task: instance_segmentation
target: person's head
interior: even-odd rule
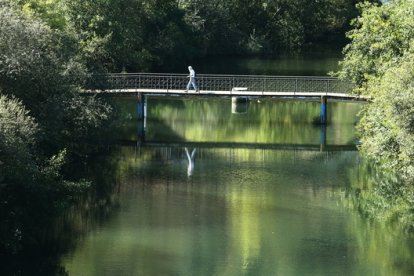
[[[192,66],[188,66],[188,70],[192,70],[193,69]]]

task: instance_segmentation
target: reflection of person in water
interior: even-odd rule
[[[188,160],[188,165],[187,174],[188,176],[192,176],[193,175],[194,167],[194,159],[196,151],[195,147],[190,154],[187,148],[185,146],[185,150]]]

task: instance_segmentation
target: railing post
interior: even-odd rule
[[[265,84],[265,80],[267,79],[263,78],[262,79],[262,95],[264,95]]]
[[[139,74],[139,78],[138,81],[139,79],[138,89],[142,88],[141,87],[141,74]]]
[[[294,96],[295,97],[296,97],[296,93],[298,89],[298,79],[296,76],[295,81]]]
[[[327,90],[329,93],[330,89],[330,81],[332,80],[328,79],[327,84]],[[332,92],[334,92],[333,90]]]

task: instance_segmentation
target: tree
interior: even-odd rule
[[[61,0],[64,4],[64,10],[72,30],[77,34],[80,41],[82,55],[88,68],[95,72],[145,71],[152,70],[165,71],[178,65],[182,66],[193,58],[215,55],[273,54],[282,51],[298,50],[307,42],[318,43],[321,39],[334,33],[343,34],[348,25],[348,20],[357,13],[355,3],[363,0],[329,0],[325,1],[283,0],[272,1],[266,0],[231,0],[227,1],[211,0],[207,1],[195,0],[153,0],[149,1],[137,0],[99,0],[95,1]]]
[[[73,182],[65,180],[60,172],[65,159],[65,150],[49,158],[44,158],[38,147],[41,129],[33,117],[29,115],[29,111],[23,106],[22,102],[13,97],[9,98],[0,94],[0,238],[0,254],[16,253],[25,245],[36,246],[42,231],[42,227],[56,211],[58,206],[64,205],[70,197],[88,187],[89,183],[83,181]]]
[[[194,30],[200,47],[204,49],[203,53],[212,54],[264,54],[274,53],[285,50],[298,50],[307,42],[317,43],[333,34],[343,34],[349,26],[348,21],[358,14],[355,4],[363,0],[332,0],[322,1],[314,0],[310,1],[298,0],[278,0],[274,1],[264,0],[247,1],[243,0],[219,1],[179,0],[179,5],[186,13],[186,21]]]
[[[174,58],[179,59],[186,56],[187,43],[186,26],[183,20],[183,14],[177,7],[175,0],[160,0],[144,1],[140,0],[108,1],[101,0],[88,2],[77,0],[66,0],[70,22],[78,32],[81,40],[82,51],[85,55],[88,67],[95,71],[112,71],[119,72],[123,70],[134,71],[148,70],[156,65],[160,67],[174,62]]]
[[[65,17],[65,11],[63,3],[61,0],[17,0],[18,5],[21,6],[23,12],[26,16],[39,18],[53,29],[65,30],[67,27],[67,21]]]
[[[2,0],[0,8],[0,89],[0,255],[18,252],[24,245],[37,246],[43,234],[43,228],[58,211],[72,201],[73,197],[89,187],[90,183],[81,179],[74,179],[62,172],[62,168],[65,164],[67,155],[73,154],[71,142],[83,140],[90,136],[91,130],[96,129],[108,118],[111,108],[96,98],[85,99],[78,95],[77,88],[81,83],[83,68],[76,55],[76,44],[70,35],[59,29],[53,29],[34,14],[28,15],[14,3]]]
[[[0,9],[0,39],[2,42],[0,45],[0,85],[3,89],[3,93],[13,94],[23,101],[24,105],[34,112],[38,116],[43,113],[43,105],[50,96],[69,92],[74,82],[73,76],[80,75],[85,71],[75,57],[75,53],[76,43],[67,35],[61,32],[55,32],[47,25],[35,18],[30,18],[19,13],[16,8],[4,7]]]
[[[29,116],[29,112],[24,108],[23,104],[14,97],[10,99],[3,95],[0,95],[0,166],[2,174],[0,181],[0,187],[5,187],[8,183],[13,182],[23,183],[32,179],[32,175],[36,170],[33,153],[37,142],[37,136],[39,133],[39,127],[33,117]]]
[[[239,53],[241,48],[242,33],[235,23],[233,17],[235,5],[238,1],[225,1],[213,0],[209,1],[191,0],[178,0],[178,7],[185,12],[184,20],[191,30],[192,42],[196,45],[195,54],[199,56],[233,53],[234,54]]]
[[[410,153],[414,130],[412,120],[412,104],[413,100],[412,87],[414,80],[412,73],[412,67],[414,48],[414,17],[412,13],[414,9],[414,2],[410,0],[396,0],[381,6],[366,3],[360,6],[363,15],[355,21],[355,29],[350,32],[351,43],[345,47],[345,56],[339,76],[352,81],[357,85],[358,92],[364,95],[370,96],[374,99],[364,110],[359,127],[361,131],[363,144],[362,148],[369,156],[384,163],[386,167],[396,169],[405,177],[414,180],[412,161],[413,157]]]
[[[362,148],[367,155],[373,159],[382,162],[383,167],[390,171],[398,172],[402,179],[408,183],[414,183],[414,142],[414,73],[412,69],[414,66],[414,46],[408,54],[404,55],[404,60],[398,65],[388,68],[381,78],[374,81],[370,81],[367,87],[367,94],[375,95],[371,103],[365,107],[359,128],[362,135]]]
[[[347,34],[352,42],[344,48],[345,57],[341,64],[341,71],[338,73],[341,78],[350,80],[363,89],[369,80],[380,77],[385,73],[388,68],[398,65],[410,47],[412,43],[414,35],[414,25],[412,12],[413,4],[411,0],[394,0],[394,1],[384,5],[365,3],[358,5],[362,12],[361,16],[354,20],[353,24],[354,29]],[[368,90],[360,90],[360,93],[364,93]]]
[[[70,34],[59,30],[54,30],[36,17],[28,16],[14,6],[5,6],[0,9],[0,60],[0,87],[6,95],[17,97],[37,120],[46,134],[43,142],[47,142],[49,146],[58,151],[65,142],[87,136],[85,132],[80,137],[79,127],[71,128],[73,122],[83,120],[76,124],[82,124],[84,129],[92,129],[99,125],[98,121],[108,119],[109,107],[96,99],[85,99],[79,96],[77,89],[83,82],[83,78],[86,74],[85,68],[77,56],[78,50],[76,42]],[[77,114],[66,112],[74,109],[78,110]],[[88,112],[88,116],[82,112]]]
[[[361,137],[361,149],[365,156],[376,165],[380,173],[375,183],[366,190],[358,191],[358,205],[367,208],[362,212],[377,216],[386,215],[390,220],[402,222],[408,230],[413,231],[413,209],[414,198],[413,194],[414,172],[414,73],[412,69],[414,65],[414,0],[393,0],[383,5],[361,4],[362,16],[355,20],[354,24],[355,28],[349,34],[351,42],[345,49],[345,55],[339,77],[353,81],[356,85],[356,92],[365,95],[372,97],[372,101],[364,107],[358,127]]]

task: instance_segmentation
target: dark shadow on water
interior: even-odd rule
[[[117,160],[113,158],[107,158],[111,155],[107,148],[102,148],[89,156],[80,158],[71,157],[72,162],[64,168],[66,174],[70,174],[72,179],[85,179],[92,183],[88,193],[83,193],[72,195],[63,203],[50,200],[50,194],[42,193],[38,187],[27,187],[23,190],[18,187],[14,187],[8,191],[7,195],[0,195],[1,204],[0,209],[0,275],[67,275],[66,271],[60,264],[61,257],[73,250],[86,234],[111,216],[118,205],[113,196],[117,190],[116,172],[117,168],[115,164]]]

